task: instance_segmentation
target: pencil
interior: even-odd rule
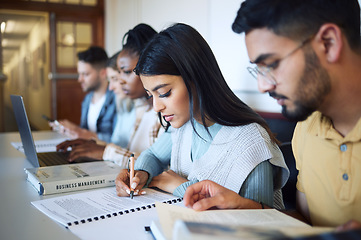
[[[131,182],[134,177],[134,154],[131,154],[129,161],[130,161],[130,191],[131,189],[130,194],[130,198],[133,199],[134,193],[134,189],[131,188]]]

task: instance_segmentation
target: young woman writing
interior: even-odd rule
[[[129,196],[129,181],[136,194],[143,193],[141,189],[145,186],[153,186],[182,197],[187,187],[196,182],[207,179],[214,181],[244,197],[244,208],[255,208],[260,206],[259,202],[282,209],[283,203],[280,190],[287,180],[289,173],[275,139],[263,119],[237,97],[233,93],[225,81],[210,47],[198,32],[190,26],[183,24],[176,24],[155,36],[147,45],[140,57],[135,71],[140,77],[149,98],[153,100],[153,108],[161,117],[168,129],[152,146],[141,154],[135,164],[135,177],[130,180],[126,169],[122,170],[116,180],[117,192],[119,196]]]

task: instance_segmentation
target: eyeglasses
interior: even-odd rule
[[[252,76],[253,76],[257,81],[260,76],[262,76],[266,82],[276,87],[277,83],[277,82],[275,78],[272,73],[272,71],[278,67],[281,61],[282,61],[290,56],[303,47],[309,42],[313,39],[313,35],[305,40],[297,47],[292,51],[280,59],[275,61],[272,63],[268,65],[263,66],[247,67],[247,69]]]

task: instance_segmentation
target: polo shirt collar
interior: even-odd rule
[[[334,128],[331,119],[328,117],[319,112],[315,112],[309,117],[314,119],[313,120],[313,124],[310,125],[309,132],[314,135],[325,139],[335,139],[340,140],[344,142],[351,142],[360,141],[361,139],[361,117],[358,121],[354,128],[344,137],[337,131]]]

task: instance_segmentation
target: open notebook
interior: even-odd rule
[[[145,230],[145,227],[150,226],[151,222],[158,219],[157,213],[155,207],[155,202],[162,202],[174,205],[183,205],[182,199],[167,193],[159,191],[149,188],[145,188],[146,195],[136,196],[132,199],[129,197],[117,197],[115,187],[108,187],[74,194],[49,198],[32,202],[32,205],[52,219],[67,228],[81,239],[105,239],[109,240],[116,239],[153,239],[150,232]]]

